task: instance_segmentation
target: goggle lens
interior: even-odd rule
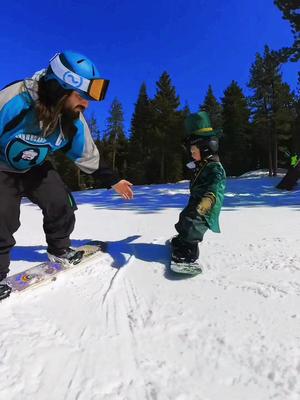
[[[104,99],[106,94],[109,83],[109,80],[101,79],[94,79],[89,82],[91,82],[88,89],[88,95],[94,99],[98,101],[100,101]]]

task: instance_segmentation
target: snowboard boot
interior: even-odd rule
[[[0,302],[3,298],[4,299],[10,295],[12,289],[11,288],[4,280],[6,278],[7,274],[4,273],[0,273]]]
[[[81,251],[77,251],[76,249],[68,248],[67,248],[56,252],[48,249],[48,252],[47,252],[49,260],[52,262],[61,264],[68,267],[69,266],[77,264],[80,262],[85,252]]]
[[[183,240],[177,236],[176,236],[171,240],[172,252],[172,260],[176,262],[177,263],[194,263],[199,257],[199,253],[198,242],[187,242]]]

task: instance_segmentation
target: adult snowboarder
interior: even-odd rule
[[[104,100],[109,81],[102,78],[93,62],[85,56],[71,51],[65,51],[54,56],[50,61],[48,68],[37,72],[32,78],[10,84],[0,91],[0,249],[0,282],[8,275],[10,260],[10,252],[15,243],[13,235],[20,226],[19,218],[21,197],[25,196],[40,207],[43,213],[43,226],[48,246],[48,255],[51,261],[66,262],[74,256],[74,251],[70,246],[70,235],[74,229],[76,205],[71,194],[56,171],[46,157],[57,151],[63,151],[82,171],[99,179],[103,187],[112,188],[125,199],[132,199],[133,195],[130,182],[120,178],[105,166],[93,141],[83,113],[88,106],[90,100],[99,101]],[[3,284],[0,288],[4,292],[9,289]]]
[[[175,225],[178,235],[171,240],[172,254],[172,261],[178,264],[177,272],[181,272],[180,264],[183,264],[182,272],[190,272],[183,266],[194,263],[199,258],[199,252],[198,243],[202,241],[205,233],[209,228],[214,232],[220,232],[219,221],[220,210],[223,202],[226,176],[218,155],[218,138],[220,131],[214,130],[211,126],[209,115],[203,111],[202,112],[190,114],[185,121],[185,146],[194,160],[186,165],[192,170],[193,174],[190,184],[190,197],[187,205],[179,215],[179,220]]]

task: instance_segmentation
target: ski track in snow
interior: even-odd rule
[[[168,273],[165,241],[174,233],[173,226],[180,209],[169,209],[160,213],[139,215],[133,211],[111,211],[84,206],[82,219],[78,218],[78,238],[88,218],[90,233],[97,239],[98,226],[95,221],[99,212],[105,226],[108,240],[121,244],[128,253],[125,264],[120,269],[112,268],[113,261],[109,253],[90,267],[80,266],[59,275],[56,281],[0,302],[0,398],[8,400],[169,400],[300,400],[300,281],[299,228],[292,210],[265,207],[263,211],[252,208],[243,208],[222,213],[223,235],[208,234],[200,249],[203,274],[192,278],[179,277]],[[23,205],[24,220],[35,217],[37,209]],[[125,229],[116,235],[110,218],[118,218],[118,224]],[[282,220],[279,234],[274,227],[274,221]],[[131,242],[122,239],[137,233],[138,237]]]

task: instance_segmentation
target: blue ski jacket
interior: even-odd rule
[[[34,103],[38,98],[38,81],[45,72],[44,70],[38,72],[31,78],[11,84],[0,91],[0,170],[10,172],[19,173],[23,173],[29,170],[33,167],[41,164],[45,161],[46,157],[61,149],[66,149],[65,154],[71,160],[84,172],[99,178],[104,187],[110,187],[121,179],[103,164],[100,165],[100,155],[97,147],[92,139],[90,131],[83,114],[80,114],[80,118],[74,123],[78,131],[71,140],[65,137],[60,125],[51,135],[44,137],[42,128],[40,123],[37,119],[34,107]]]

